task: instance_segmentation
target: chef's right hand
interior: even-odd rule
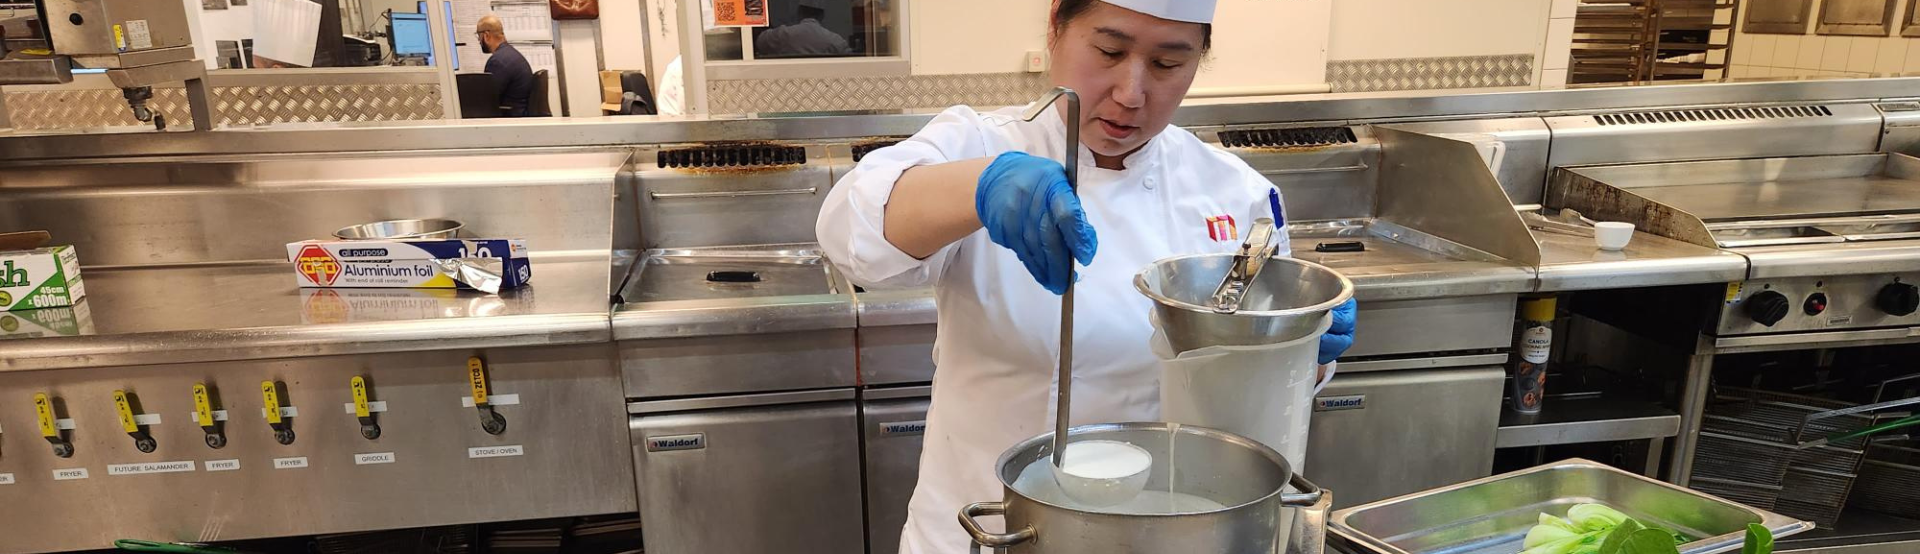
[[[1090,264],[1097,249],[1097,237],[1067,179],[1064,167],[1053,160],[1015,151],[999,155],[980,176],[976,191],[976,208],[979,219],[993,242],[1014,251],[1031,275],[1050,292],[1062,295],[1071,281],[1073,263]]]

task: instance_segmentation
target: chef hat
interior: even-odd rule
[[[1164,19],[1183,22],[1209,24],[1213,22],[1217,0],[1105,0],[1107,3]]]

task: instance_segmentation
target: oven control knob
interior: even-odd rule
[[[1920,309],[1920,287],[1911,284],[1897,283],[1885,285],[1879,292],[1876,299],[1876,306],[1885,313],[1896,316],[1904,316],[1909,315]]]
[[[1803,313],[1810,316],[1817,316],[1824,312],[1828,305],[1828,297],[1823,293],[1816,292],[1810,295],[1803,303]]]
[[[1791,304],[1790,300],[1781,293],[1772,291],[1763,291],[1752,296],[1745,302],[1745,311],[1752,320],[1765,326],[1770,327],[1781,321],[1788,314]]]

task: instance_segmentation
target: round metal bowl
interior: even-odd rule
[[[1331,310],[1354,296],[1352,281],[1326,266],[1285,257],[1271,257],[1248,290],[1237,313],[1219,313],[1209,307],[1212,294],[1229,272],[1234,260],[1232,254],[1198,254],[1161,259],[1135,275],[1136,290],[1154,301],[1154,313],[1176,353],[1209,346],[1254,346],[1283,343],[1325,331],[1323,321]]]
[[[461,221],[445,219],[407,219],[385,221],[353,225],[336,230],[333,234],[336,238],[348,240],[438,239],[453,238],[464,225]]]

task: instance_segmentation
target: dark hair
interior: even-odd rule
[[[1069,23],[1094,7],[1100,0],[1056,0],[1051,20],[1051,34],[1055,40],[1063,34]],[[1203,37],[1201,47],[1202,52],[1210,51],[1212,24],[1201,24]]]

